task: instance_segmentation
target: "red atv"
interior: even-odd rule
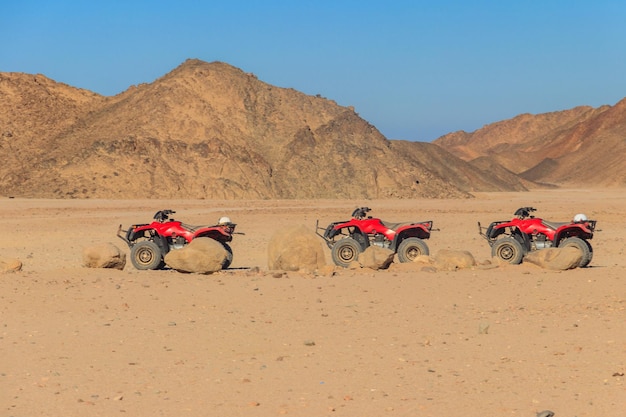
[[[227,257],[223,265],[224,269],[228,268],[232,261],[232,250],[228,244],[232,239],[236,225],[232,223],[228,217],[220,218],[217,225],[209,226],[193,226],[168,218],[176,212],[172,210],[160,210],[154,216],[154,221],[149,224],[141,224],[133,225],[126,231],[122,230],[121,224],[116,235],[127,243],[131,251],[131,262],[138,270],[150,270],[161,269],[165,266],[164,257],[170,250],[179,249],[183,247],[194,239],[200,237],[209,237],[221,243],[227,251]]]
[[[363,252],[369,246],[377,246],[390,249],[398,254],[399,262],[410,262],[420,255],[429,255],[429,249],[423,239],[429,239],[433,224],[432,220],[416,223],[389,223],[366,215],[371,209],[367,207],[362,207],[354,210],[351,220],[345,221],[333,222],[325,228],[319,226],[319,220],[316,226],[316,233],[323,238],[331,251],[333,261],[337,266],[347,267],[358,258],[359,253]],[[325,230],[322,235],[319,230]]]
[[[571,222],[553,222],[533,217],[530,213],[537,210],[532,207],[521,207],[514,213],[516,217],[510,220],[492,222],[486,229],[478,221],[479,234],[487,240],[492,250],[492,257],[496,257],[512,264],[520,264],[525,254],[531,251],[547,248],[572,246],[578,248],[583,254],[579,267],[587,267],[592,260],[593,250],[589,242],[593,237],[596,224],[596,220],[588,220],[584,214],[577,214]]]

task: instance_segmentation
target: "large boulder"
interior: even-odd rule
[[[576,268],[581,262],[583,254],[579,249],[571,246],[567,246],[562,248],[549,248],[528,252],[522,261],[531,263],[547,269],[558,270],[566,270]]]
[[[377,246],[369,246],[365,251],[361,252],[358,256],[358,262],[362,268],[368,268],[376,270],[383,269],[387,269],[393,261],[395,253],[391,250]]]
[[[467,251],[457,250],[448,250],[444,249],[438,251],[434,258],[434,265],[437,270],[446,271],[451,271],[459,269],[466,269],[475,267],[477,263],[476,263],[475,259],[471,253]]]
[[[165,255],[164,260],[167,266],[180,272],[207,274],[213,273],[221,270],[227,259],[228,254],[224,246],[215,240],[207,237],[194,238],[188,245],[180,249],[172,250]]]
[[[268,266],[269,270],[275,270],[296,271],[303,270],[314,271],[322,269],[326,266],[323,244],[321,240],[314,232],[302,225],[298,225],[285,229],[279,231],[272,236],[268,245]]]
[[[83,266],[90,268],[108,268],[122,270],[124,269],[126,262],[126,254],[119,249],[118,247],[111,243],[105,243],[84,248],[83,253]]]
[[[4,273],[17,272],[21,270],[23,265],[22,266],[22,262],[17,259],[0,259],[0,273]]]

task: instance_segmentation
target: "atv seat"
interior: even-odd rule
[[[199,229],[207,226],[203,226],[191,225],[185,223],[181,223],[181,227],[191,232],[195,232],[195,230]]]
[[[542,223],[546,226],[554,230],[556,230],[560,227],[564,225],[570,224],[570,222],[551,222],[543,220],[542,219]]]
[[[397,230],[399,228],[403,226],[414,224],[415,223],[410,222],[406,222],[394,223],[383,221],[381,219],[381,223],[386,227],[393,230]]]

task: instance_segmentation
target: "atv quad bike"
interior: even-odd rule
[[[133,225],[125,231],[119,226],[117,236],[127,243],[131,251],[131,261],[135,268],[141,270],[152,270],[161,269],[165,266],[164,257],[170,250],[180,249],[197,237],[209,237],[221,243],[227,252],[227,256],[223,265],[224,269],[228,268],[232,261],[232,250],[228,244],[232,239],[236,225],[232,223],[228,217],[221,217],[217,225],[207,226],[193,226],[168,218],[176,212],[168,209],[159,211],[155,214],[151,223]]]
[[[553,222],[534,217],[530,213],[537,210],[532,207],[522,207],[515,212],[513,220],[495,221],[485,228],[478,221],[479,234],[486,239],[491,247],[492,256],[513,264],[520,264],[525,254],[531,251],[554,247],[561,247],[574,246],[582,252],[582,259],[578,266],[585,267],[591,262],[593,255],[593,249],[589,242],[593,237],[596,224],[596,220],[588,220],[584,214],[577,214],[571,222]]]
[[[432,221],[419,222],[391,223],[366,215],[371,209],[367,207],[361,207],[354,210],[350,220],[334,222],[330,224],[325,228],[319,226],[319,219],[316,225],[316,234],[322,237],[331,251],[333,261],[337,266],[348,267],[350,263],[357,260],[359,254],[370,246],[377,246],[390,249],[396,253],[400,262],[410,262],[420,255],[429,255],[429,249],[424,240],[429,238],[433,225]],[[324,231],[323,235],[320,230]]]

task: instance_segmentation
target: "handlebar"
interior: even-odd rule
[[[164,222],[164,221],[168,220],[170,214],[175,214],[176,212],[170,209],[165,209],[167,210],[161,210],[155,213],[154,217],[152,218],[160,222]]]
[[[361,208],[356,208],[353,212],[351,216],[356,219],[362,219],[366,217],[366,213],[372,210],[368,207],[359,207]]]
[[[531,214],[529,213],[536,211],[536,208],[532,207],[524,207],[517,209],[514,215],[520,218],[520,219],[524,219],[528,217],[533,217],[529,215]]]

